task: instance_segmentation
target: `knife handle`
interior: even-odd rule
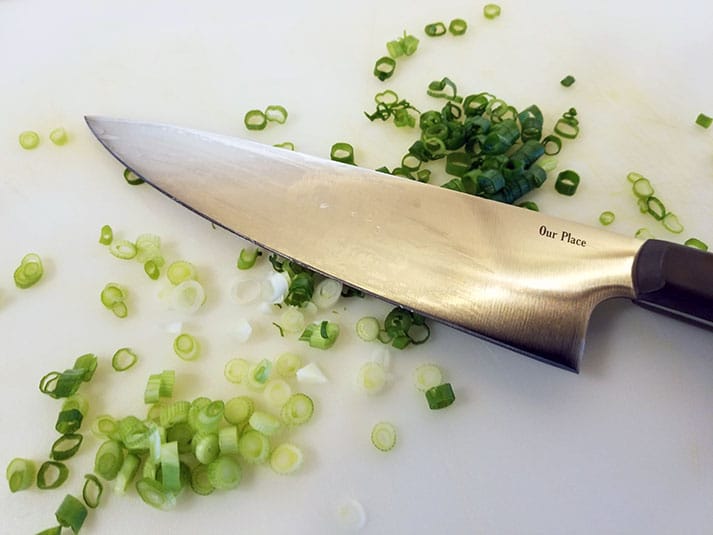
[[[695,248],[658,240],[650,239],[643,244],[636,256],[633,268],[633,278],[635,294],[634,302],[646,308],[665,313],[713,329],[713,255]]]

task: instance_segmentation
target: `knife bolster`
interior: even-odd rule
[[[644,307],[680,318],[713,329],[713,255],[695,248],[664,241],[651,239],[644,242],[636,257],[633,268],[633,278],[635,293],[635,303]]]

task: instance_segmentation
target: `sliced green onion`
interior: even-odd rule
[[[262,359],[260,362],[254,365],[250,366],[247,376],[248,385],[258,390],[262,390],[270,376],[272,368],[272,362],[267,359]]]
[[[638,198],[642,198],[646,199],[654,194],[654,189],[649,180],[642,177],[633,182],[633,187],[632,185],[633,192]]]
[[[160,425],[165,428],[169,429],[176,424],[183,423],[188,421],[188,416],[190,411],[191,403],[185,400],[178,400],[161,407],[159,418]]]
[[[160,483],[154,479],[146,478],[142,478],[137,482],[136,487],[137,492],[143,501],[148,505],[157,509],[165,511],[172,509],[176,503],[176,497],[174,493],[164,489]]]
[[[387,422],[379,422],[372,427],[371,438],[372,444],[378,449],[385,452],[393,449],[396,443],[396,431],[393,425]]]
[[[205,291],[202,285],[196,280],[186,280],[174,286],[171,296],[171,303],[173,308],[185,313],[196,313],[204,303],[206,298]]]
[[[436,98],[442,98],[458,102],[462,101],[462,98],[457,95],[457,88],[454,82],[447,77],[445,77],[440,80],[435,80],[430,82],[427,89],[427,94]]]
[[[456,398],[450,383],[445,383],[426,389],[425,395],[430,409],[436,410],[437,409],[441,409],[447,407],[453,403]]]
[[[253,429],[251,429],[244,432],[239,439],[239,452],[242,458],[247,462],[251,464],[256,464],[265,462],[268,458],[270,451],[270,445],[269,438],[262,433]]]
[[[50,454],[50,458],[55,461],[61,461],[66,460],[74,456],[79,449],[83,440],[83,435],[76,433],[70,433],[61,436],[53,443]]]
[[[539,206],[533,201],[524,201],[526,202],[519,203],[517,206],[534,211],[539,211]]]
[[[708,245],[700,240],[696,238],[688,238],[684,243],[684,245],[692,247],[699,249],[703,251],[708,251]]]
[[[645,228],[640,228],[636,231],[635,236],[635,238],[645,240],[654,238],[654,236],[649,229]]]
[[[609,225],[614,222],[615,218],[615,214],[613,212],[609,211],[605,211],[600,214],[599,218],[599,222],[603,225]]]
[[[218,433],[218,438],[219,450],[221,454],[235,454],[239,453],[238,445],[240,432],[238,426],[234,425],[230,425],[220,429]]]
[[[556,155],[560,152],[562,145],[561,139],[557,136],[552,134],[547,136],[543,138],[541,142],[545,150],[545,154],[551,156]],[[554,149],[549,147],[554,146]]]
[[[157,280],[160,275],[160,270],[155,261],[156,260],[149,260],[144,263],[144,270],[148,277],[153,280]]]
[[[160,397],[161,378],[160,374],[151,374],[148,379],[146,387],[144,393],[144,403],[149,404],[157,403],[161,396]]]
[[[85,504],[92,509],[98,507],[103,491],[103,485],[94,474],[86,474],[82,492],[82,496]]]
[[[135,243],[128,240],[117,240],[112,242],[109,248],[110,253],[116,257],[122,259],[126,259],[126,260],[135,258],[137,254],[137,249]]]
[[[66,465],[61,462],[55,461],[46,461],[41,465],[37,474],[37,488],[44,490],[48,490],[57,488],[65,482],[69,474],[69,470]]]
[[[488,19],[494,19],[501,15],[501,9],[499,5],[495,4],[486,4],[483,10],[484,16]]]
[[[380,327],[378,319],[370,316],[363,317],[358,320],[355,327],[358,337],[364,341],[373,341],[377,339],[380,331]]]
[[[225,403],[224,412],[224,417],[227,422],[234,425],[241,425],[249,420],[250,417],[254,411],[254,403],[252,399],[246,396],[239,396],[230,399]]]
[[[244,123],[245,127],[249,130],[263,130],[267,125],[268,119],[264,112],[260,110],[255,109],[247,111],[244,117]]]
[[[175,492],[179,491],[181,487],[180,478],[180,465],[177,441],[161,443],[160,452],[161,479],[163,488],[167,491],[171,492]]]
[[[278,375],[286,379],[295,377],[297,370],[302,366],[302,362],[300,356],[290,352],[279,355],[275,363],[275,370]]]
[[[561,85],[565,87],[569,87],[574,84],[575,80],[575,78],[571,75],[566,75],[560,82]]]
[[[224,371],[225,378],[230,382],[240,384],[247,379],[249,369],[251,365],[246,359],[240,358],[234,358],[227,362]]]
[[[330,159],[334,161],[355,165],[354,154],[354,149],[352,145],[348,143],[344,142],[339,142],[332,145],[330,152]]]
[[[56,399],[69,397],[75,394],[83,381],[85,370],[80,368],[67,370],[61,373],[57,372],[52,372],[46,375],[41,379],[39,387],[40,391]]]
[[[83,414],[78,408],[70,408],[66,409],[63,407],[59,414],[54,428],[60,433],[64,435],[73,433],[80,428],[83,418]]]
[[[134,186],[143,184],[144,180],[132,170],[128,168],[126,168],[123,173],[123,176],[127,184]]]
[[[294,393],[281,408],[281,417],[284,423],[289,426],[301,425],[309,421],[312,417],[314,410],[314,404],[312,399],[304,393]]]
[[[185,281],[196,279],[196,271],[194,266],[190,262],[184,261],[176,261],[168,266],[166,275],[169,281],[175,286],[176,286]]]
[[[360,369],[356,377],[357,386],[363,390],[368,394],[373,395],[383,390],[387,381],[386,372],[383,366],[377,362],[366,362]]]
[[[121,443],[115,440],[108,440],[101,444],[96,454],[95,459],[94,471],[97,475],[106,480],[113,480],[117,475],[124,461],[124,451]]]
[[[261,411],[254,411],[249,420],[249,425],[255,430],[267,436],[271,436],[281,429],[281,424],[280,420],[271,414]]]
[[[414,373],[414,382],[417,389],[424,392],[435,386],[442,384],[442,372],[438,366],[431,364],[424,364],[417,367]]]
[[[286,122],[288,115],[286,108],[280,105],[268,105],[265,110],[264,114],[267,121],[276,122],[280,124],[284,124]]]
[[[296,446],[289,443],[282,443],[274,449],[270,457],[270,466],[276,473],[284,475],[292,473],[299,469],[303,462],[303,452]]]
[[[187,333],[183,333],[175,338],[173,345],[173,349],[176,355],[183,360],[189,361],[198,358],[200,354],[200,346],[195,337]]]
[[[555,183],[555,188],[558,193],[567,196],[572,196],[576,192],[580,182],[580,178],[578,174],[571,170],[565,170],[560,172]]]
[[[224,415],[225,405],[222,400],[215,400],[201,407],[195,415],[194,421],[192,422],[195,427],[196,431],[206,433],[212,433],[217,432],[220,423]]]
[[[339,325],[325,320],[320,323],[321,324],[314,323],[308,326],[303,332],[299,339],[301,341],[305,341],[309,343],[310,347],[321,349],[328,349],[333,346],[337,339],[340,331]]]
[[[434,23],[430,23],[425,26],[424,31],[428,37],[435,37],[444,35],[447,31],[445,24],[442,22],[436,22]]]
[[[645,199],[646,205],[646,210],[654,219],[658,220],[662,220],[667,213],[664,204],[656,196],[651,196]]]
[[[465,34],[467,30],[467,24],[465,20],[458,18],[452,20],[449,24],[448,30],[451,34],[455,36],[459,36]]]
[[[376,76],[380,81],[384,81],[392,76],[395,70],[396,66],[396,61],[392,58],[388,56],[385,56],[378,59],[375,64],[373,71],[374,76]]]
[[[86,507],[80,500],[73,496],[68,494],[65,497],[55,513],[56,520],[61,526],[70,528],[74,534],[79,532],[87,516],[88,512]]]
[[[119,429],[116,421],[111,415],[101,415],[96,417],[92,425],[92,433],[99,438],[105,437],[110,438],[114,438]]]
[[[52,130],[49,135],[50,140],[57,146],[61,146],[67,143],[68,139],[68,135],[66,131],[63,127],[59,127]]]
[[[213,487],[220,490],[228,490],[236,488],[240,483],[242,476],[242,471],[240,466],[236,460],[229,456],[221,455],[207,466],[207,473],[208,479]]]
[[[125,371],[134,366],[138,360],[138,356],[129,348],[125,347],[117,350],[112,357],[112,366],[114,370],[120,372]]]
[[[11,492],[13,493],[30,488],[34,480],[36,471],[35,464],[32,460],[21,458],[15,458],[11,460],[6,469],[6,477]]]
[[[113,240],[113,231],[110,225],[102,225],[100,233],[99,243],[103,245],[110,245]]]
[[[263,253],[256,247],[247,247],[241,249],[237,263],[237,268],[241,270],[246,270],[252,268],[255,264],[258,257]]]
[[[19,142],[20,146],[24,149],[29,150],[36,148],[39,144],[40,140],[38,133],[31,131],[24,131],[19,134]]]
[[[267,382],[263,391],[263,395],[269,406],[280,408],[286,403],[292,394],[292,390],[289,384],[284,379],[272,379]]]
[[[192,468],[190,484],[192,489],[196,494],[205,496],[210,494],[216,489],[210,482],[208,475],[208,465],[198,464]]]
[[[291,142],[287,141],[289,142],[284,142],[277,144],[273,145],[274,147],[281,148],[293,151],[295,150],[295,144]]]
[[[696,124],[702,127],[707,129],[708,128],[713,124],[713,118],[703,113],[700,113],[697,117],[695,123],[696,121]]]
[[[669,231],[673,233],[678,234],[682,233],[684,229],[683,225],[679,222],[678,217],[673,213],[669,212],[663,217],[662,222],[664,227]]]
[[[311,301],[320,309],[326,309],[335,305],[341,296],[343,289],[343,284],[335,279],[327,278],[321,281],[315,286]]]
[[[114,492],[120,495],[124,495],[128,487],[133,481],[138,471],[141,460],[136,454],[128,453],[124,458],[124,460],[114,482]]]
[[[16,286],[21,289],[26,289],[37,283],[42,277],[44,272],[42,263],[40,257],[34,253],[29,253],[23,257],[20,264],[14,272],[13,278]]]

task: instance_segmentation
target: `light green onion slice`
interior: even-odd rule
[[[110,309],[115,305],[123,302],[127,298],[128,294],[126,289],[118,284],[110,282],[106,284],[100,295],[101,302],[106,307]]]
[[[257,464],[265,462],[268,458],[270,453],[270,445],[269,438],[261,432],[253,429],[249,429],[242,434],[239,440],[239,452],[242,458],[247,462],[251,464]]]
[[[639,173],[635,172],[629,172],[627,175],[627,180],[632,183],[632,184],[641,179],[645,177]]]
[[[195,427],[196,431],[207,433],[212,433],[217,432],[224,414],[225,404],[222,400],[215,400],[201,407],[197,412],[193,421],[192,422]]]
[[[184,313],[191,314],[197,312],[204,303],[206,298],[205,291],[202,285],[197,280],[186,280],[174,286],[171,296],[171,305],[174,309]]]
[[[132,170],[126,167],[123,173],[123,176],[127,184],[134,186],[143,184],[144,180]]]
[[[124,453],[122,444],[118,441],[114,440],[108,440],[101,444],[95,456],[94,472],[100,477],[106,480],[113,480],[117,475],[124,461]]]
[[[305,329],[299,339],[301,341],[305,341],[309,343],[310,347],[321,349],[328,349],[333,346],[337,339],[340,331],[339,325],[336,323],[327,321],[323,321],[320,323],[314,323]]]
[[[137,254],[137,250],[136,245],[132,242],[128,240],[117,240],[113,241],[109,247],[111,254],[118,258],[127,260],[135,258]]]
[[[268,120],[264,112],[260,110],[255,109],[247,111],[244,117],[244,123],[245,127],[249,130],[263,130],[267,125]]]
[[[453,403],[455,399],[455,395],[450,383],[444,383],[427,389],[425,394],[429,408],[435,410],[447,407]]]
[[[194,456],[202,464],[208,464],[217,458],[220,452],[219,445],[219,440],[217,432],[197,432],[194,436],[191,442]]]
[[[283,422],[289,426],[301,425],[307,422],[312,418],[314,410],[314,404],[312,399],[304,393],[294,393],[282,407],[280,414]]]
[[[69,470],[66,465],[61,462],[55,461],[45,461],[40,467],[37,473],[37,488],[44,490],[48,490],[57,488],[65,482],[69,474]]]
[[[293,473],[301,467],[303,462],[303,452],[296,446],[289,443],[284,443],[277,446],[273,451],[270,457],[270,467],[277,473],[283,475]]]
[[[666,214],[666,210],[664,205],[661,200],[654,196],[650,196],[645,199],[646,207],[646,212],[648,213],[657,220],[662,220]]]
[[[381,392],[385,387],[387,380],[386,372],[383,366],[377,362],[367,362],[361,366],[356,378],[357,386],[368,394],[372,395]]]
[[[518,203],[517,206],[523,208],[533,211],[539,211],[539,206],[533,201],[523,201],[525,202]]]
[[[148,277],[153,280],[157,280],[160,275],[160,270],[155,260],[149,260],[144,263],[144,270]]]
[[[175,492],[179,491],[181,487],[180,478],[180,464],[177,441],[162,443],[160,447],[161,479],[163,488],[170,492]]]
[[[104,225],[101,227],[100,234],[99,243],[103,245],[110,245],[113,240],[113,231],[110,225]]]
[[[298,369],[302,366],[302,361],[299,355],[287,352],[282,354],[276,359],[274,369],[279,376],[286,379],[294,378]]]
[[[678,234],[682,233],[684,229],[683,225],[679,222],[678,217],[673,213],[668,212],[663,218],[662,221],[664,227],[669,231],[673,233]]]
[[[633,184],[632,189],[635,196],[639,198],[648,198],[654,194],[654,189],[649,180],[645,178],[638,178]]]
[[[76,433],[69,433],[63,435],[56,439],[51,448],[50,456],[51,460],[60,461],[66,460],[74,456],[81,446],[83,439],[83,435]]]
[[[287,141],[288,142],[284,142],[277,144],[273,145],[274,147],[281,148],[293,151],[295,150],[295,144],[291,142]]]
[[[449,24],[448,30],[451,34],[455,36],[459,36],[465,34],[467,30],[467,23],[465,20],[458,18],[452,20]]]
[[[36,469],[35,464],[32,460],[21,458],[15,458],[11,460],[6,469],[6,479],[7,479],[10,491],[14,493],[23,490],[29,489],[34,481]]]
[[[499,5],[495,4],[486,4],[483,9],[484,16],[488,19],[494,19],[501,15],[501,9]]]
[[[44,272],[42,262],[39,256],[35,253],[27,253],[22,259],[20,264],[14,272],[13,278],[16,286],[21,289],[26,289],[37,283],[42,277]]]
[[[445,24],[442,22],[436,22],[434,23],[430,23],[425,26],[424,31],[428,37],[435,37],[445,35],[447,31]]]
[[[149,404],[157,403],[160,399],[161,379],[161,374],[151,374],[148,379],[146,387],[144,393],[144,403]]]
[[[195,337],[187,333],[182,333],[174,339],[173,348],[176,355],[183,360],[189,361],[198,358],[200,354],[200,346]]]
[[[249,425],[255,430],[267,436],[271,436],[278,432],[281,428],[281,424],[280,420],[271,414],[261,411],[254,411],[249,420]]]
[[[197,275],[194,265],[186,261],[176,261],[168,266],[166,275],[169,281],[175,286],[187,280],[195,280]]]
[[[238,396],[226,401],[224,408],[224,417],[227,422],[234,425],[240,425],[248,421],[254,410],[254,403],[252,399],[246,396]]]
[[[154,479],[146,478],[142,478],[137,482],[136,487],[137,492],[144,503],[160,510],[166,511],[174,508],[176,503],[176,497],[174,493],[164,489],[160,483]]]
[[[37,132],[31,131],[24,131],[20,133],[18,138],[20,146],[24,149],[29,150],[36,148],[39,144],[40,138]]]
[[[264,114],[267,121],[278,122],[276,123],[283,124],[286,122],[288,115],[286,108],[280,105],[268,105],[265,110]]]
[[[224,370],[224,376],[228,381],[236,384],[240,384],[246,381],[251,366],[250,362],[242,358],[233,358],[226,363]]]
[[[86,506],[78,499],[71,495],[67,494],[63,500],[55,513],[55,517],[57,521],[61,526],[70,528],[74,534],[78,533],[83,525],[88,513]]]
[[[696,238],[688,238],[684,243],[684,245],[692,247],[699,249],[703,251],[707,251],[708,249],[708,245],[700,240]]]
[[[62,535],[62,528],[61,524],[51,528],[48,528],[42,531],[37,533],[36,535]]]
[[[101,496],[103,492],[103,485],[94,474],[86,474],[82,492],[83,502],[89,507],[93,509],[97,507],[100,503]]]
[[[272,379],[267,382],[263,391],[263,395],[268,405],[277,408],[281,408],[290,398],[292,394],[292,390],[289,384],[284,379]]]
[[[355,165],[354,153],[354,149],[352,145],[348,143],[344,142],[339,142],[332,145],[330,152],[330,158],[331,160],[347,164]]]
[[[397,437],[395,428],[391,423],[385,422],[379,422],[372,427],[371,438],[372,444],[378,449],[385,452],[391,450],[395,446]]]
[[[132,453],[128,453],[125,457],[118,473],[114,481],[114,485],[113,489],[115,493],[121,495],[125,494],[128,487],[133,481],[138,471],[141,460],[138,456]],[[149,463],[150,459],[147,459],[147,464]]]
[[[599,222],[603,225],[609,225],[614,222],[615,218],[615,214],[613,212],[609,211],[605,211],[600,214],[599,218]]]
[[[168,429],[177,424],[187,422],[191,406],[190,402],[186,400],[178,400],[160,407],[159,422],[161,426]]]
[[[230,425],[219,429],[218,436],[219,450],[221,454],[227,455],[240,453],[238,447],[240,433],[239,428],[235,425]]]
[[[198,464],[191,469],[191,478],[190,482],[192,490],[197,494],[205,496],[211,494],[215,489],[208,479],[208,465]]]
[[[436,386],[442,383],[442,372],[438,366],[431,364],[424,364],[416,367],[414,374],[414,382],[417,389],[424,392],[435,386]]]
[[[59,127],[52,130],[49,135],[50,140],[57,146],[61,146],[67,143],[68,139],[68,135],[66,131],[63,127]]]
[[[395,70],[396,66],[396,61],[392,57],[384,56],[376,60],[373,73],[380,81],[384,81],[392,76]]]
[[[118,427],[116,420],[110,415],[101,415],[96,417],[91,427],[92,434],[98,438],[113,438],[117,437]]]
[[[253,388],[259,390],[263,389],[270,376],[272,368],[272,362],[267,359],[263,359],[258,363],[250,366],[247,376],[247,384]]]
[[[320,309],[326,309],[332,307],[337,303],[341,296],[343,288],[343,284],[336,280],[327,278],[321,281],[315,286],[311,301]]]
[[[300,308],[293,306],[287,306],[280,316],[279,328],[282,330],[281,334],[285,333],[301,333],[305,326],[306,321],[303,313]]]
[[[362,529],[366,523],[366,513],[362,504],[356,500],[352,499],[348,499],[339,505],[336,509],[336,516],[340,524],[346,529],[352,531],[356,531]]]
[[[242,476],[242,469],[236,460],[230,456],[222,455],[208,465],[207,470],[208,479],[214,488],[221,490],[228,490],[236,488],[240,483]]]
[[[237,262],[237,268],[241,270],[246,270],[252,268],[255,264],[258,257],[263,253],[255,246],[251,247],[242,248],[239,255]]]
[[[125,347],[117,350],[112,357],[112,366],[114,370],[120,372],[128,370],[136,364],[138,360],[138,355],[129,348]]]
[[[356,332],[359,338],[364,341],[373,341],[378,338],[381,328],[378,319],[374,317],[368,316],[359,319],[356,324]]]

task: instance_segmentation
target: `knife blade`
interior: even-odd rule
[[[642,241],[555,217],[449,190],[238,138],[169,125],[99,117],[86,117],[87,124],[96,137],[120,162],[167,196],[220,226],[264,248],[367,293],[557,367],[578,372],[589,318],[595,306],[608,298],[629,298],[642,305],[690,320],[709,328],[713,326],[713,255],[692,248],[657,240]]]

